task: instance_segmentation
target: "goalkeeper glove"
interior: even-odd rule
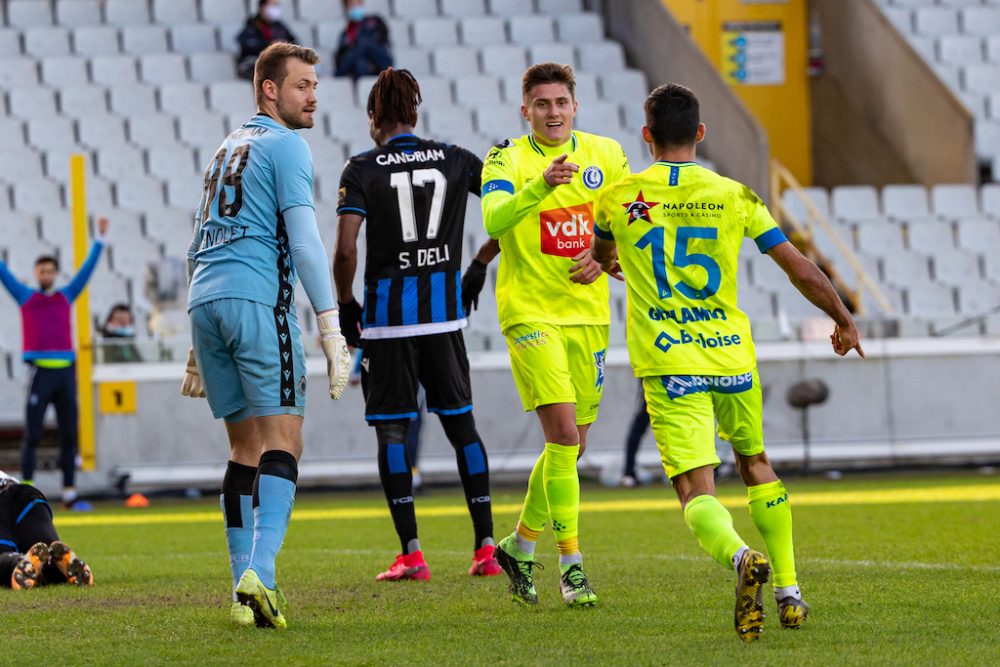
[[[339,314],[337,310],[329,310],[322,313],[317,314],[318,329],[321,337],[320,343],[328,364],[329,388],[330,396],[335,400],[339,399],[347,386],[350,374],[351,359],[345,339],[338,324]]]
[[[353,297],[349,303],[338,303],[340,328],[349,346],[356,348],[361,348],[361,335],[363,310],[358,302]]]
[[[186,367],[181,389],[181,394],[188,397],[203,398],[206,396],[200,375],[193,352],[193,348],[189,348],[189,353]]]
[[[478,260],[473,259],[463,275],[461,283],[462,297],[462,302],[463,308],[467,316],[470,314],[473,308],[478,308],[478,303],[479,295],[484,286],[486,275],[486,265]]]

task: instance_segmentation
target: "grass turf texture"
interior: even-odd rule
[[[731,628],[734,576],[700,552],[666,486],[621,491],[584,486],[581,528],[586,570],[601,600],[596,610],[565,609],[559,595],[557,557],[550,533],[542,538],[537,555],[546,567],[536,578],[541,604],[527,610],[510,601],[505,577],[472,580],[466,573],[472,550],[471,527],[456,489],[438,490],[416,501],[422,544],[434,578],[430,582],[376,583],[373,575],[390,564],[398,546],[380,493],[301,495],[277,568],[291,605],[288,632],[236,629],[227,624],[230,577],[217,502],[161,502],[148,511],[127,511],[101,504],[90,516],[58,514],[59,534],[93,566],[97,587],[86,591],[55,586],[27,592],[0,590],[0,630],[7,660],[43,651],[66,664],[613,664],[994,664],[1000,652],[997,541],[1000,530],[1000,490],[996,478],[962,475],[863,477],[837,482],[788,479],[794,513],[799,578],[812,611],[803,631],[781,631],[768,585],[765,633],[756,644],[742,645]],[[750,521],[742,485],[721,484],[720,496],[733,512],[737,529],[756,549],[764,547]],[[523,490],[503,487],[494,492],[497,538],[512,529]],[[358,513],[362,518],[323,518],[333,514]]]

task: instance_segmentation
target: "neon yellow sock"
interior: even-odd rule
[[[797,585],[794,559],[794,552],[792,532],[792,514],[787,492],[781,481],[748,487],[748,498],[751,517],[766,546],[767,551],[774,573],[774,587],[780,587]]]
[[[577,463],[580,445],[569,446],[551,443],[545,443],[545,461],[543,467],[544,489],[556,542],[560,543],[578,536],[578,527],[580,491]]]
[[[543,478],[543,468],[546,455],[544,449],[533,468],[529,477],[528,488],[522,508],[517,532],[527,539],[534,541],[543,530],[549,518]],[[523,533],[521,527],[527,529]]]
[[[702,549],[718,562],[728,569],[733,569],[733,555],[746,545],[734,529],[731,515],[713,495],[700,495],[688,502],[684,509],[685,522],[697,539]]]

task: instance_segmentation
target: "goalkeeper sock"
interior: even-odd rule
[[[534,553],[534,543],[544,529],[549,517],[544,482],[543,470],[546,454],[544,450],[532,468],[529,478],[527,491],[516,531],[519,548],[528,553]],[[530,549],[526,548],[530,542]]]
[[[580,491],[577,463],[580,444],[569,446],[552,443],[545,443],[545,460],[543,466],[544,489],[553,530],[557,543],[563,543],[578,538],[578,527]]]
[[[226,538],[234,589],[243,573],[249,565],[253,544],[254,528],[253,489],[257,468],[229,461],[223,482],[220,503],[224,519]]]
[[[275,588],[275,562],[286,532],[294,502],[297,477],[297,461],[292,454],[279,450],[265,451],[261,458],[253,489],[254,523],[254,539],[249,568],[256,572],[264,586],[270,589]]]
[[[407,422],[398,421],[379,424],[375,427],[378,440],[378,463],[380,479],[390,512],[401,546],[401,553],[405,555],[420,549],[417,539],[417,526],[415,515],[412,482],[412,466],[406,454],[405,442]]]
[[[727,569],[733,567],[733,555],[747,546],[733,528],[732,517],[722,504],[713,495],[699,495],[688,502],[684,509],[685,522],[697,539],[703,550]]]
[[[792,532],[792,514],[787,492],[781,481],[777,481],[748,487],[748,499],[751,518],[763,540],[774,572],[774,587],[794,587],[797,582],[796,578]]]

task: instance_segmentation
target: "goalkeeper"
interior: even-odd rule
[[[294,130],[313,127],[317,54],[310,49],[278,42],[265,50],[257,60],[254,83],[259,113],[225,139],[206,171],[205,186],[188,255],[190,288],[188,301],[194,342],[182,388],[184,396],[206,396],[215,418],[224,418],[232,450],[221,497],[234,589],[230,618],[239,625],[285,628],[284,601],[275,583],[275,561],[287,528],[295,496],[306,389],[306,366],[293,296],[298,274],[315,311],[327,361],[330,397],[338,400],[348,383],[350,359],[340,328],[327,267],[329,263],[318,232],[313,203],[313,165],[308,145]]]

